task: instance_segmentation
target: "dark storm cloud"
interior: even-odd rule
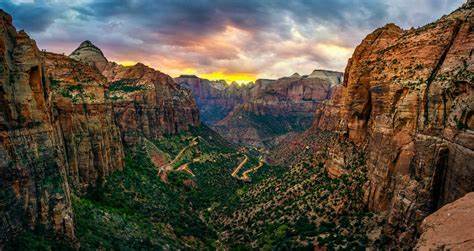
[[[380,24],[387,15],[386,6],[382,1],[351,1],[337,0],[311,1],[307,0],[299,1],[277,0],[215,1],[197,0],[193,1],[177,0],[172,1],[168,0],[157,1],[149,0],[138,1],[134,0],[123,0],[119,1],[109,0],[98,0],[75,10],[83,15],[101,20],[109,18],[123,18],[135,25],[148,27],[150,31],[166,34],[176,34],[180,32],[195,35],[205,35],[223,30],[227,24],[250,31],[267,30],[280,33],[283,35],[287,32],[285,20],[287,15],[299,23],[304,23],[312,21],[340,26],[355,25]]]
[[[55,9],[48,6],[42,2],[34,3],[25,3],[18,5],[14,4],[8,0],[0,2],[0,8],[5,10],[14,17],[14,21],[15,25],[30,32],[38,32],[45,31],[53,22],[59,16]]]
[[[13,15],[15,24],[18,28],[27,30],[37,40],[40,47],[50,50],[68,53],[83,40],[91,40],[104,50],[105,54],[113,60],[126,61],[143,61],[170,73],[175,74],[184,69],[193,68],[200,72],[248,72],[265,76],[274,76],[296,71],[304,73],[315,67],[343,70],[352,50],[366,34],[388,22],[394,22],[405,28],[422,25],[429,22],[459,6],[463,0],[403,0],[393,1],[369,0],[181,0],[0,0],[0,7]]]

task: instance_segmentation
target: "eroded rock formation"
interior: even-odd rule
[[[289,133],[300,132],[310,127],[312,122],[314,113],[319,103],[331,97],[333,90],[342,80],[342,73],[319,70],[315,70],[312,74],[303,76],[296,74],[276,80],[257,80],[255,84],[248,87],[243,103],[237,106],[222,120],[217,122],[214,128],[230,141],[248,144],[260,147],[263,146],[268,147],[277,143]]]
[[[109,63],[108,61],[101,50],[93,44],[92,43],[92,42],[88,40],[83,42],[82,42],[78,48],[71,53],[69,57],[78,61],[81,61],[86,63],[92,66],[95,66],[101,73]]]
[[[81,193],[86,192],[89,187],[93,188],[113,171],[122,169],[124,154],[119,128],[114,122],[114,116],[112,103],[106,96],[105,87],[107,83],[106,78],[99,73],[96,68],[81,63],[66,56],[45,52],[43,55],[47,72],[51,85],[50,99],[52,103],[54,119],[58,121],[60,135],[64,141],[67,164],[67,176],[71,186]]]
[[[11,17],[0,9],[0,176],[0,249],[7,240],[24,229],[33,229],[41,227],[47,230],[51,230],[72,241],[75,239],[72,208],[66,170],[67,164],[65,158],[64,145],[58,129],[59,125],[53,118],[50,101],[49,85],[46,78],[45,67],[35,42],[23,31],[17,32],[13,26]]]
[[[180,85],[191,90],[195,99],[200,112],[201,120],[207,124],[212,125],[221,120],[234,109],[235,106],[243,103],[247,92],[246,87],[237,85],[228,85],[224,80],[220,81],[212,81],[200,78],[194,75],[181,75],[180,77],[173,79]]]
[[[130,144],[135,142],[142,136],[152,139],[162,136],[164,134],[173,134],[187,129],[191,126],[196,126],[200,124],[199,112],[190,91],[175,83],[171,77],[165,74],[139,63],[133,66],[124,66],[111,62],[109,62],[102,67],[102,62],[107,61],[100,50],[90,42],[86,41],[81,44],[70,56],[74,58],[90,65],[99,65],[98,69],[107,80],[107,96],[113,103],[113,108],[115,120],[120,129],[124,142]]]
[[[444,206],[423,220],[421,227],[421,235],[416,246],[416,250],[470,250],[474,249],[474,193],[470,192],[463,197],[455,201]]]
[[[0,247],[24,230],[43,230],[75,245],[74,217],[71,205],[71,192],[81,195],[96,187],[113,172],[123,168],[124,144],[131,144],[143,137],[153,139],[163,135],[177,133],[199,124],[199,113],[190,92],[179,86],[167,75],[140,64],[128,67],[109,62],[98,48],[87,40],[69,57],[62,55],[39,51],[34,41],[23,31],[17,32],[13,26],[11,17],[0,9],[0,200]]]
[[[365,153],[368,180],[365,186],[365,203],[370,210],[386,213],[388,222],[384,233],[394,238],[394,244],[410,246],[422,219],[439,207],[460,197],[474,189],[474,143],[473,94],[474,72],[473,60],[474,36],[472,32],[474,4],[470,1],[461,8],[435,22],[419,28],[405,31],[390,23],[368,35],[356,49],[346,68],[343,86],[335,90],[332,99],[324,103],[316,113],[312,133],[319,134],[324,131],[339,135],[340,141],[352,144]],[[341,147],[341,143],[324,149],[335,158],[346,162],[345,151],[333,151]],[[314,141],[296,140],[305,144],[320,144],[316,136]],[[282,156],[292,155],[279,148]]]

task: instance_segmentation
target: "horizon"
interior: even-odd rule
[[[40,49],[68,55],[83,41],[89,40],[102,50],[108,60],[125,65],[133,65],[139,62],[172,76],[194,75],[211,80],[224,80],[229,83],[234,81],[240,84],[253,82],[257,79],[275,79],[297,73],[302,75],[309,74],[315,69],[321,69],[343,72],[349,58],[355,48],[366,35],[388,23],[394,23],[404,29],[423,26],[460,7],[465,0],[420,0],[415,4],[422,7],[414,9],[412,1],[406,0],[385,3],[377,1],[333,1],[329,3],[322,1],[307,2],[303,1],[250,1],[243,3],[231,1],[196,1],[190,4],[183,1],[123,1],[116,3],[112,0],[91,1],[8,0],[0,4],[0,8],[13,16],[13,21],[17,28],[25,30],[37,43]]]

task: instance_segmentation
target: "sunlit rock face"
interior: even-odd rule
[[[74,241],[75,237],[69,187],[67,181],[67,163],[65,159],[64,144],[57,120],[53,116],[50,100],[50,87],[46,75],[45,66],[35,42],[24,32],[17,32],[13,26],[11,16],[0,10],[0,202],[0,250],[5,242],[22,230],[40,228],[54,232],[60,237]]]
[[[368,35],[356,49],[345,70],[343,87],[334,89],[332,98],[317,109],[312,130],[315,135],[323,131],[340,134],[341,145],[335,145],[326,150],[340,159],[346,160],[344,150],[333,151],[348,143],[356,145],[359,150],[365,152],[368,180],[365,186],[365,203],[370,210],[386,213],[388,224],[384,232],[400,245],[411,246],[421,220],[436,209],[474,190],[474,143],[473,94],[474,70],[472,52],[474,46],[473,23],[473,1],[435,22],[417,29],[403,30],[393,24],[389,24]],[[281,155],[290,156],[292,151],[286,152],[280,148]]]
[[[113,104],[106,96],[106,78],[100,74],[95,67],[79,62],[63,55],[44,52],[43,55],[48,78],[52,84],[50,93],[54,117],[58,122],[64,143],[68,163],[67,176],[70,184],[78,193],[83,193],[95,187],[114,171],[122,169],[124,154],[119,128],[114,122]]]
[[[90,42],[85,41],[69,56],[87,64],[95,66],[106,79],[106,94],[113,104],[114,119],[120,129],[122,137],[125,143],[130,144],[135,143],[142,136],[152,139],[162,136],[164,134],[173,134],[189,129],[190,126],[196,126],[200,124],[199,111],[189,90],[176,84],[171,77],[165,74],[139,63],[132,66],[124,66],[111,62],[107,62],[101,51]]]
[[[287,136],[288,133],[300,132],[310,127],[312,122],[314,113],[319,103],[331,97],[333,90],[342,82],[342,73],[320,70],[315,70],[312,74],[301,76],[296,73],[288,77],[281,78],[277,80],[257,80],[255,84],[249,86],[244,91],[243,98],[244,102],[235,107],[224,119],[216,123],[214,128],[230,141],[248,144],[259,147],[268,147],[274,145]]]

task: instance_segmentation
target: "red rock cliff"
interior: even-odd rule
[[[43,53],[48,77],[51,83],[51,97],[54,119],[58,121],[61,135],[64,141],[66,157],[68,163],[67,170],[67,175],[71,186],[81,193],[96,186],[98,182],[102,182],[113,171],[122,169],[124,154],[119,128],[114,122],[114,116],[112,103],[105,95],[106,78],[99,73],[96,68],[81,63],[66,56],[50,53]]]
[[[89,42],[86,41],[70,55],[73,58],[90,65],[96,66],[107,79],[107,96],[113,103],[113,108],[115,120],[120,129],[124,142],[130,144],[135,142],[142,136],[152,139],[162,136],[164,134],[173,134],[181,131],[188,130],[190,126],[197,126],[200,122],[198,109],[192,96],[190,91],[175,83],[171,77],[165,74],[139,63],[133,66],[124,66],[111,62],[107,61],[100,50]]]
[[[474,38],[472,28],[474,23],[473,12],[473,5],[472,1],[451,14],[421,28],[405,31],[391,23],[369,34],[356,49],[346,68],[343,87],[337,90],[332,100],[327,102],[317,111],[313,128],[339,133],[366,153],[366,163],[368,170],[368,181],[365,188],[365,201],[369,209],[387,213],[388,223],[387,234],[397,237],[400,242],[409,245],[421,220],[433,210],[474,190],[474,132],[473,58]],[[340,150],[335,156],[344,159]]]
[[[245,92],[246,88],[241,86],[229,85],[223,80],[221,81],[212,81],[205,79],[198,78],[197,76],[191,75],[183,75],[175,79],[175,81],[182,86],[191,90],[196,101],[196,103],[199,108],[202,121],[207,124],[212,125],[224,118],[236,106],[243,103],[245,98]]]
[[[142,137],[155,138],[167,133],[177,133],[199,124],[199,113],[190,92],[180,87],[167,75],[140,64],[130,67],[109,63],[97,47],[89,48],[90,42],[81,45],[78,50],[87,50],[87,53],[76,53],[72,57],[39,51],[34,41],[23,31],[17,32],[13,26],[11,16],[0,10],[0,200],[0,248],[24,229],[43,229],[56,235],[58,239],[65,239],[76,244],[70,194],[72,190],[80,195],[104,181],[114,171],[122,169],[124,153],[123,143],[132,144]],[[97,61],[76,60],[78,55],[90,57]]]
[[[275,80],[257,80],[255,84],[248,86],[245,90],[243,97],[244,102],[236,107],[222,120],[217,123],[214,128],[230,141],[237,142],[241,142],[257,146],[271,146],[279,142],[280,138],[286,137],[286,134],[304,130],[311,126],[314,113],[319,104],[323,101],[331,97],[334,88],[339,85],[342,79],[342,73],[320,70],[316,70],[309,75],[301,76],[297,74]]]
[[[53,118],[50,101],[49,86],[46,78],[45,67],[35,42],[23,31],[17,32],[13,26],[11,17],[0,9],[0,176],[0,250],[3,243],[16,234],[26,228],[33,229],[39,227],[56,232],[60,236],[73,240],[75,239],[74,229],[69,187],[67,181],[67,163],[65,159],[64,146],[58,130],[59,125]]]

